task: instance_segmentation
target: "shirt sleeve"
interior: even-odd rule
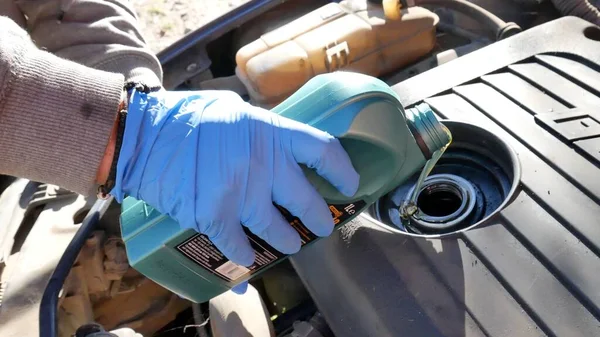
[[[37,46],[58,56],[93,68],[123,74],[126,81],[133,81],[142,83],[152,88],[160,87],[162,82],[162,67],[153,52],[149,50],[139,28],[136,14],[127,0],[19,0],[15,3],[26,18],[26,29]]]
[[[32,41],[26,31],[8,17],[0,16],[0,91],[0,173],[58,185],[78,193],[89,195],[94,192],[96,172],[105,150],[117,113],[124,80],[124,74],[94,69],[39,49]],[[135,66],[125,73],[130,77],[143,76],[148,71]],[[106,68],[110,68],[111,58],[104,58]]]

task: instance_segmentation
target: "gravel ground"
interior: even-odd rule
[[[134,7],[137,13],[142,31],[147,42],[152,50],[156,53],[165,48],[189,32],[196,29],[240,5],[250,0],[131,0]]]

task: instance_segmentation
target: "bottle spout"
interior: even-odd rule
[[[429,160],[435,152],[441,149],[450,143],[451,139],[451,135],[449,131],[436,117],[429,105],[425,103],[421,103],[415,107],[406,110],[406,119],[408,127],[413,136],[426,159]]]

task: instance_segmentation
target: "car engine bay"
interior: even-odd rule
[[[407,108],[426,101],[458,138],[433,173],[444,182],[444,189],[421,197],[419,206],[436,216],[465,215],[443,230],[432,230],[425,224],[404,225],[394,220],[398,199],[406,194],[414,179],[392,191],[354,221],[250,281],[266,311],[254,313],[269,317],[277,337],[384,336],[600,336],[600,298],[597,286],[600,275],[600,179],[600,27],[599,1],[494,0],[348,1],[303,0],[273,1],[251,1],[193,32],[157,55],[164,69],[164,87],[173,90],[232,90],[254,105],[271,109],[317,74],[336,71],[354,71],[378,77],[392,87]],[[152,282],[129,265],[119,223],[120,204],[78,195],[59,187],[12,177],[2,177],[0,201],[0,336],[73,336],[80,327],[95,321],[107,330],[128,327],[145,336],[212,336],[208,303],[193,303]],[[447,174],[468,179],[455,179],[449,188]],[[452,121],[472,123],[466,130]]]

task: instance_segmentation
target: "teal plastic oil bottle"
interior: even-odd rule
[[[338,138],[349,155],[353,165],[360,175],[359,191],[351,198],[345,197],[324,179],[308,168],[303,168],[306,176],[328,203],[336,226],[344,225],[378,199],[421,169],[434,152],[444,147],[450,140],[450,136],[426,104],[404,110],[396,94],[383,82],[376,78],[361,74],[348,72],[336,72],[316,76],[283,102],[272,110],[280,115],[303,122],[325,131]],[[129,197],[122,203],[121,226],[122,234],[130,265],[150,279],[181,296],[195,302],[204,302],[259,274],[287,257],[247,231],[249,239],[256,253],[256,259],[251,267],[239,266],[230,261],[204,236],[190,229],[183,229],[171,218],[158,212],[147,204]],[[300,221],[284,209],[280,209],[284,216],[299,233],[304,247],[317,239]]]

